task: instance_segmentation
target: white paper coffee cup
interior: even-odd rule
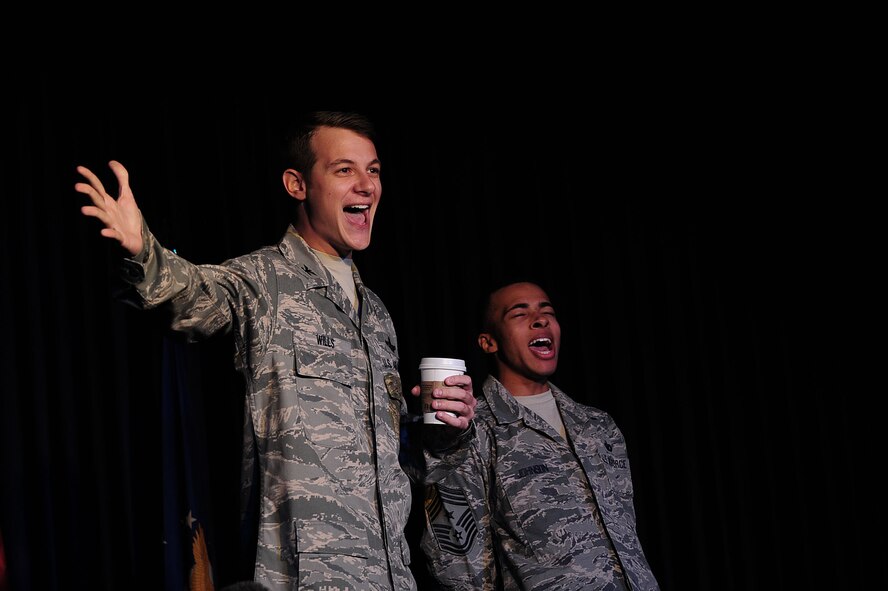
[[[420,372],[421,400],[424,424],[437,424],[442,425],[447,424],[435,418],[436,412],[431,405],[433,400],[432,391],[436,388],[445,388],[443,381],[446,377],[453,375],[462,375],[466,373],[466,365],[464,360],[452,358],[430,357],[421,358],[419,368]],[[453,412],[449,414],[456,416]]]

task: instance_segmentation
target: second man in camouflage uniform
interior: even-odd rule
[[[659,587],[646,559],[636,529],[632,482],[625,440],[611,417],[601,410],[575,402],[548,380],[557,366],[562,331],[548,296],[537,284],[522,282],[508,285],[490,294],[478,345],[492,360],[492,373],[485,381],[475,416],[477,434],[466,460],[453,465],[453,459],[428,454],[429,479],[439,481],[429,488],[425,502],[427,521],[421,544],[429,559],[430,573],[445,589],[470,591],[499,589],[533,591],[623,590],[654,591]]]

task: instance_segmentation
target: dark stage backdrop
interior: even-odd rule
[[[826,122],[812,120],[817,109],[772,80],[735,87],[689,84],[615,86],[587,100],[572,90],[549,86],[546,101],[396,93],[391,101],[320,100],[308,88],[288,93],[255,76],[116,82],[35,75],[8,97],[3,118],[2,235],[0,309],[5,310],[0,411],[0,526],[11,590],[161,588],[166,561],[164,452],[175,438],[197,435],[206,463],[203,523],[217,589],[250,575],[238,524],[243,382],[233,368],[230,337],[189,345],[167,339],[161,313],[136,311],[114,301],[116,250],[78,210],[86,199],[73,191],[78,163],[90,167],[116,192],[107,161],[115,158],[129,168],[134,193],[151,228],[163,244],[196,263],[215,263],[279,240],[292,214],[274,151],[288,116],[312,108],[353,108],[371,115],[380,129],[384,192],[371,247],[354,256],[364,279],[386,302],[399,332],[403,382],[415,384],[421,356],[465,356],[479,388],[485,374],[474,343],[476,310],[481,294],[501,278],[520,274],[544,284],[554,301],[565,333],[561,364],[552,381],[579,401],[610,411],[626,435],[633,472],[639,533],[663,590],[843,589],[885,587],[886,569],[883,514],[865,483],[877,459],[871,393],[856,380],[863,364],[852,327],[865,320],[859,271],[853,264],[872,238],[849,224],[847,212],[864,219],[836,166],[840,151]],[[165,425],[168,346],[177,347],[182,389],[198,417],[171,436]],[[418,574],[423,556],[413,548]]]

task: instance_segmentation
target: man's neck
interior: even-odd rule
[[[329,241],[325,239],[308,223],[302,222],[301,219],[294,223],[295,230],[310,247],[315,250],[326,254],[344,259],[351,257],[352,252],[348,251],[344,253],[339,252]]]
[[[535,380],[516,374],[501,375],[497,378],[512,396],[524,396],[540,394],[550,389],[547,379]]]

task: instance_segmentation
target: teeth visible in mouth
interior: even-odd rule
[[[548,338],[538,338],[531,341],[530,346],[533,347],[551,347],[552,341]]]
[[[344,209],[345,212],[352,213],[360,213],[365,211],[369,209],[369,205],[353,205],[351,206],[346,206]]]

